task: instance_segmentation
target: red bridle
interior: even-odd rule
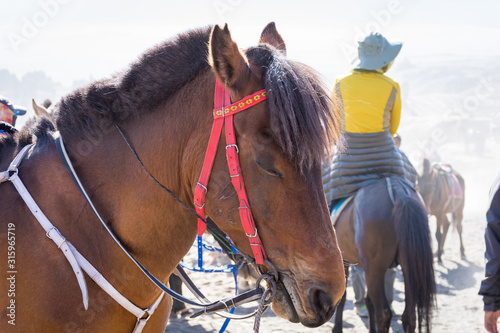
[[[258,264],[264,264],[264,261],[267,257],[261,240],[258,234],[252,214],[241,171],[238,155],[238,149],[234,130],[233,115],[265,100],[267,96],[265,89],[256,92],[234,103],[231,103],[229,90],[226,90],[223,84],[217,78],[215,87],[214,104],[214,120],[203,165],[199,179],[194,192],[194,202],[197,213],[200,217],[205,218],[205,202],[207,191],[207,187],[216,154],[220,136],[222,131],[222,127],[225,126],[226,148],[226,155],[231,181],[237,193],[239,201],[239,212],[241,221],[244,229],[249,239],[250,243],[255,259]],[[198,225],[198,235],[200,236],[206,231],[206,224],[199,220]]]

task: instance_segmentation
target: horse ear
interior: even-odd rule
[[[236,43],[232,39],[227,25],[226,23],[223,29],[217,25],[213,27],[210,38],[209,45],[209,60],[216,74],[222,83],[234,90],[239,90],[250,75],[250,69],[247,58],[240,51]]]
[[[37,104],[33,98],[32,100],[32,104],[34,111],[37,116],[49,116],[49,113],[45,107]]]
[[[282,54],[286,56],[286,45],[282,37],[278,32],[276,28],[276,26],[274,22],[270,22],[264,29],[260,37],[259,42],[260,43],[265,43],[269,44],[273,46],[281,52]]]

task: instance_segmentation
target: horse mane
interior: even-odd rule
[[[143,54],[136,62],[132,63],[126,71],[119,73],[108,79],[98,81],[63,98],[55,112],[55,118],[58,128],[63,136],[69,139],[75,138],[82,139],[95,137],[98,130],[129,117],[137,118],[145,112],[151,112],[157,108],[184,85],[195,77],[204,69],[209,69],[207,58],[208,50],[207,46],[209,39],[211,27],[205,27],[188,31],[150,49]]]
[[[36,143],[40,146],[48,144],[53,141],[52,138],[51,133],[55,131],[55,127],[51,120],[43,116],[41,117],[32,118],[28,120],[21,130],[15,132],[15,133],[5,136],[0,136],[0,163],[2,160],[2,153],[11,153],[7,148],[19,147],[23,147],[29,144]]]
[[[248,60],[255,62],[262,68],[268,97],[267,101],[270,109],[271,129],[274,134],[274,138],[280,147],[301,170],[321,163],[332,150],[339,137],[340,127],[340,120],[338,116],[333,110],[333,103],[329,96],[326,87],[316,71],[304,64],[286,59],[279,51],[265,44],[246,50]]]

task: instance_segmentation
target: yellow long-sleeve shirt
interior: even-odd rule
[[[373,71],[365,71],[353,70],[352,72],[342,77],[337,79],[333,91],[334,101],[343,121],[343,128],[346,132],[355,133],[374,133],[389,130],[392,136],[396,133],[400,123],[401,107],[400,87],[398,83],[384,75]]]

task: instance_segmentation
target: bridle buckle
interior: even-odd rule
[[[230,144],[226,146],[226,150],[231,147],[235,147],[237,153],[239,153],[239,149],[237,145],[238,144]]]

